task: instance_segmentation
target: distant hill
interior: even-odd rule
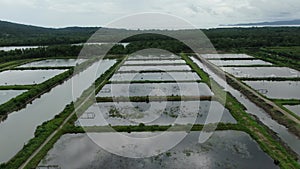
[[[242,23],[236,24],[220,25],[221,26],[287,26],[296,25],[300,25],[300,19],[296,19],[298,20],[281,21],[267,22],[250,23]]]
[[[59,29],[53,28],[47,28],[34,26],[15,23],[4,21],[0,21],[0,46],[13,45],[48,45],[53,44],[72,43],[76,43],[83,42],[89,37],[97,30],[100,29],[97,27],[77,27],[57,28]]]
[[[147,34],[148,30],[133,30],[97,27],[77,27],[55,28],[47,28],[35,26],[13,23],[4,21],[0,21],[0,46],[47,45],[65,44],[82,43],[87,41],[92,42],[116,42],[121,40],[121,42],[134,42],[145,41],[150,43],[161,40],[166,42],[171,39],[164,36],[158,36],[161,34],[167,33],[170,35],[176,35],[176,37],[180,36],[180,39],[190,40],[194,38],[197,30],[153,30],[155,34]],[[208,29],[202,30],[217,49],[222,49],[244,47],[255,47],[278,46],[299,46],[300,42],[300,27],[260,27],[252,28],[251,26],[248,28],[224,28]],[[90,39],[91,36],[100,28],[104,31]],[[289,21],[289,24],[295,24],[300,22],[295,20],[293,22]],[[283,24],[284,21],[280,22],[278,20],[277,24]],[[130,38],[124,39],[122,37],[128,37]],[[138,36],[130,36],[136,34]],[[264,22],[265,24],[270,22]]]

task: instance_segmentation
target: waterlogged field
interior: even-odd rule
[[[25,143],[29,142],[29,139],[33,138],[36,127],[40,125],[44,122],[53,118],[63,110],[66,105],[73,101],[80,96],[82,92],[90,86],[95,80],[97,78],[112,66],[116,63],[116,60],[103,60],[105,61],[98,62],[94,64],[87,69],[74,76],[70,79],[66,81],[62,84],[55,87],[48,93],[43,94],[40,98],[35,99],[32,103],[27,105],[26,108],[16,111],[8,115],[7,119],[0,123],[0,134],[10,137],[1,137],[0,142],[1,151],[0,152],[0,163],[7,162],[11,158],[19,151],[21,150]]]
[[[110,80],[110,81],[114,82],[119,81],[186,81],[186,80],[190,81],[194,81],[201,80],[199,76],[196,73],[192,72],[160,72],[158,73],[118,73],[114,74]]]
[[[142,123],[146,125],[159,125],[182,124],[205,124],[222,122],[225,123],[236,123],[236,121],[231,115],[228,110],[224,108],[224,106],[219,103],[215,101],[167,101],[169,102],[164,101],[162,102],[152,102],[148,103],[144,102],[119,102],[97,103],[92,106],[81,116],[77,122],[78,125],[83,126],[103,126],[110,125],[138,125]]]
[[[245,83],[262,94],[269,98],[282,99],[300,99],[300,82],[296,81],[244,81]]]
[[[210,60],[210,62],[218,66],[242,66],[259,65],[272,65],[272,63],[266,62],[262,60]]]
[[[91,133],[95,139],[97,138],[108,144],[122,154],[132,153],[137,149],[142,149],[144,153],[162,152],[152,157],[132,159],[112,154],[94,143],[86,134],[67,134],[62,136],[48,153],[46,157],[41,161],[39,165],[56,165],[62,169],[69,168],[80,168],[84,169],[93,168],[128,168],[137,169],[144,168],[148,169],[159,168],[206,168],[213,169],[236,168],[250,169],[257,168],[278,168],[273,162],[273,160],[261,150],[255,141],[246,133],[238,131],[217,131],[204,143],[198,144],[199,132],[191,132],[177,145],[167,152],[163,152],[159,147],[165,147],[169,145],[169,141],[179,135],[185,134],[185,132],[167,132],[166,135],[169,135],[170,140],[165,140],[160,142],[156,142],[149,139],[147,148],[141,146],[139,141],[129,142],[120,140],[118,136],[120,133]],[[162,133],[158,132],[150,133],[139,132],[141,133],[132,132],[134,133],[121,133],[123,135],[137,138],[154,136]]]
[[[44,60],[33,62],[32,62],[19,66],[20,67],[63,67],[76,66],[76,65],[81,63],[87,60],[83,59],[46,59],[48,60]]]
[[[22,50],[20,49],[28,49],[37,48],[40,46],[9,46],[5,47],[0,47],[0,52],[1,50],[4,51],[9,51],[18,49]]]
[[[137,60],[128,60],[130,61],[126,61],[125,60],[124,65],[133,64],[144,64],[142,65],[149,64],[183,64],[186,62],[183,60],[143,60],[145,61]]]
[[[4,86],[9,85],[27,85],[38,84],[43,82],[67,70],[52,70],[48,69],[50,70],[9,70],[1,72],[0,73],[0,85]]]
[[[236,59],[241,59],[239,58],[243,59],[247,58],[247,59],[251,58],[249,59],[253,58],[254,60],[254,57],[246,54],[202,54],[201,56],[207,59],[231,59],[229,58]]]
[[[155,84],[151,83],[133,84],[106,84],[100,91],[97,95],[97,97],[117,97],[138,96],[192,96],[212,96],[213,94],[208,86],[204,83],[197,83],[191,82],[193,83],[159,83]]]
[[[131,56],[128,58],[128,62],[130,60],[158,60],[169,59],[167,60],[172,59],[182,59],[179,56],[175,55],[162,54],[160,55],[137,55]]]
[[[237,77],[246,77],[248,78],[261,77],[300,77],[300,72],[296,70],[286,67],[222,67],[223,70]]]
[[[129,71],[134,71],[132,72],[141,71],[191,71],[191,68],[187,65],[175,65],[177,66],[171,65],[158,65],[152,66],[146,65],[144,66],[121,66],[118,72]]]
[[[300,105],[284,105],[284,107],[285,107],[299,116],[300,116]]]
[[[0,105],[19,95],[26,91],[27,90],[0,90]]]

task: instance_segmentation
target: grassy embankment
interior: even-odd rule
[[[237,130],[244,131],[248,133],[258,142],[262,149],[270,155],[283,168],[299,168],[299,164],[295,160],[293,156],[276,140],[271,135],[269,129],[264,126],[259,124],[253,117],[246,113],[243,106],[232,96],[228,94],[226,99],[227,101],[225,106],[229,109],[238,122],[238,124],[227,124],[219,123],[217,129],[218,130]],[[42,159],[53,146],[56,141],[65,133],[73,133],[84,132],[81,127],[75,127],[74,122],[78,119],[75,114],[70,120],[55,136],[38,154],[25,168],[29,168],[36,167],[41,159]],[[164,131],[171,126],[146,126],[142,124],[138,126],[113,126],[118,131],[130,132],[135,131]],[[195,64],[190,60],[186,57],[183,56],[191,67],[195,68],[202,78],[207,80],[206,82],[210,81],[209,80],[208,76]],[[59,124],[59,119],[54,119],[44,123],[42,129],[45,130],[50,130],[53,132],[59,125],[56,127],[49,124]],[[91,98],[90,100],[83,105],[80,109],[79,112],[83,113],[93,102]],[[21,165],[20,161],[12,160],[10,164],[2,165],[6,168]],[[202,130],[203,125],[195,125],[192,127],[192,131],[197,131]],[[85,96],[90,92],[86,92],[77,100],[78,104],[85,100]],[[101,128],[90,128],[91,130],[104,132],[107,128]],[[183,130],[188,126],[181,126],[179,125],[174,128],[176,130]],[[220,87],[213,91],[218,95],[218,92],[224,92]],[[66,109],[62,112],[63,114],[66,110],[69,114],[74,111]],[[100,80],[108,80],[101,77],[97,83],[96,81],[96,87]],[[97,88],[98,92],[105,83],[101,83],[103,84]],[[209,86],[213,85],[217,85],[213,80]],[[32,140],[39,140],[41,137],[36,137]],[[38,146],[34,147],[31,147],[34,151]],[[18,153],[22,152],[29,152],[25,150],[23,150]],[[26,160],[27,159],[23,155],[19,157],[22,157]],[[45,127],[48,123],[49,127]],[[41,131],[38,128],[37,131]],[[18,159],[16,156],[14,159]]]
[[[296,118],[300,120],[300,116],[298,115],[294,112],[285,107],[285,105],[300,105],[300,100],[294,99],[273,99],[271,100],[283,109],[288,112]]]
[[[225,106],[231,113],[238,123],[237,124],[239,129],[248,133],[251,137],[255,139],[262,149],[264,151],[272,157],[277,164],[282,168],[299,168],[300,166],[297,160],[297,156],[286,147],[283,143],[279,141],[278,137],[267,127],[262,124],[254,117],[250,115],[245,111],[245,107],[238,102],[230,93],[227,93],[226,98],[226,102]],[[203,80],[209,82],[209,76],[198,67],[190,58],[185,55],[181,55],[186,61],[200,76]],[[213,86],[213,91],[217,97],[223,95],[223,91],[221,87],[212,80],[210,80],[210,86]],[[224,98],[219,98],[222,99]]]
[[[78,73],[83,70],[88,66],[94,63],[95,59],[91,59],[87,61],[82,63],[76,67],[76,72],[74,72],[74,68],[72,68],[40,84],[34,85],[27,85],[21,86],[23,85],[8,86],[4,86],[0,87],[0,89],[6,89],[4,90],[12,89],[16,89],[20,90],[23,89],[27,89],[29,90],[16,97],[1,105],[0,106],[0,119],[5,119],[7,115],[7,114],[25,107],[25,106],[36,98],[41,96],[43,94],[50,91],[52,88],[62,83],[66,80],[72,77],[73,75]]]
[[[258,48],[236,49],[236,51],[231,51],[229,52],[245,53],[251,55],[255,57],[272,63],[276,66],[289,67],[295,69],[300,70],[299,51],[299,47],[271,47],[269,48]],[[271,106],[255,96],[251,94],[246,90],[242,88],[233,81],[227,78],[227,82],[232,86],[238,90],[239,90],[244,94],[251,100],[256,104],[263,109],[275,120],[279,123],[287,127],[289,131],[300,137],[300,124],[298,124],[288,118],[280,112],[275,109]],[[271,77],[269,78],[238,78],[239,81],[246,80],[259,80],[280,81],[299,81],[300,79],[299,77],[289,78],[285,78]],[[278,106],[285,110],[293,116],[299,119],[299,116],[287,109],[278,102],[274,101]],[[297,53],[296,57],[291,55],[286,51],[294,51],[294,53]],[[277,49],[276,53],[274,49]],[[260,94],[261,96],[266,97]],[[293,49],[296,48],[297,50]]]
[[[35,137],[28,141],[28,143],[11,159],[6,163],[1,164],[0,167],[2,169],[6,169],[17,168],[21,166],[31,155],[34,151],[40,147],[43,143],[64,121],[75,109],[76,105],[80,105],[84,103],[77,111],[79,113],[83,113],[88,107],[94,103],[94,98],[91,97],[91,93],[94,92],[94,87],[98,85],[96,92],[100,90],[99,88],[103,87],[104,83],[102,82],[107,82],[109,77],[111,77],[116,67],[120,62],[119,61],[107,71],[98,78],[92,86],[85,90],[81,96],[77,99],[75,103],[71,103],[65,107],[65,108],[61,113],[57,115],[51,120],[44,122],[42,125],[38,126],[35,132]],[[62,135],[71,131],[82,130],[80,127],[75,127],[74,122],[78,119],[75,113],[68,123],[58,130],[58,132],[50,141],[38,154],[29,164],[26,168],[35,168],[39,162],[47,153],[53,146],[54,144]]]

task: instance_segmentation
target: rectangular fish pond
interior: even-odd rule
[[[300,99],[300,82],[296,81],[242,81],[262,94],[269,98],[280,99]]]
[[[124,64],[124,65],[131,64],[143,64],[141,65],[150,64],[183,64],[187,63],[183,60],[142,60],[144,61],[138,60],[127,60],[129,61],[125,61]]]
[[[156,60],[171,59],[182,59],[178,56],[176,55],[166,55],[162,54],[160,55],[146,55],[148,56],[142,55],[136,55],[128,57],[128,60]]]
[[[300,105],[284,105],[284,107],[285,107],[299,116],[300,116]]]
[[[97,95],[97,97],[117,97],[138,96],[192,96],[212,96],[213,94],[208,86],[204,83],[194,83],[196,82],[189,83],[185,82],[183,83],[155,83],[157,84],[150,83],[116,84],[106,84],[100,91]]]
[[[54,70],[48,69],[50,70],[9,70],[1,72],[0,73],[0,85],[4,86],[9,85],[27,85],[38,84],[43,82],[67,70]]]
[[[118,72],[129,71],[135,72],[140,71],[191,71],[191,68],[187,65],[175,65],[177,66],[171,65],[155,65],[151,66],[121,66]]]
[[[251,78],[258,77],[256,78],[269,77],[298,77],[300,76],[300,72],[296,70],[286,67],[222,67],[223,70],[237,77],[244,77]]]
[[[272,65],[272,63],[266,62],[262,60],[258,60],[254,59],[256,60],[210,60],[210,62],[218,66],[234,66],[238,65],[239,66],[256,65]]]
[[[201,80],[199,76],[196,73],[192,72],[160,72],[158,73],[115,73],[110,80],[114,82],[115,81],[158,81],[194,81]]]
[[[76,66],[76,65],[81,63],[87,60],[85,59],[46,59],[48,60],[44,60],[32,62],[19,66],[20,67],[65,67]]]
[[[198,142],[200,132],[191,132],[181,141],[169,149],[161,149],[170,146],[170,141],[179,137],[183,137],[187,132],[157,132],[107,133],[89,133],[89,135],[83,134],[66,134],[62,136],[39,164],[41,166],[53,165],[62,169],[77,168],[85,169],[96,168],[106,169],[119,168],[125,168],[138,169],[143,168],[147,169],[160,168],[172,169],[177,168],[182,168],[197,169],[201,168],[214,169],[234,168],[249,169],[275,169],[279,168],[268,155],[261,150],[256,142],[247,134],[242,131],[215,131],[212,136],[206,142],[202,143]],[[148,138],[163,134],[168,138],[160,142],[155,139],[138,139],[135,141],[130,141],[120,139],[120,135],[136,138]],[[94,143],[99,139],[110,149],[114,150],[118,155],[109,152],[105,149]],[[145,155],[151,156],[143,158],[128,158],[125,156],[129,153],[133,155],[139,156],[141,151]]]
[[[182,124],[205,124],[222,122],[223,123],[236,123],[236,120],[232,116],[228,110],[222,105],[218,102],[214,101],[201,101],[172,101],[152,102],[148,103],[144,102],[115,102],[99,103],[95,104],[88,109],[79,119],[76,124],[82,126],[92,126],[121,125],[138,125],[142,123],[146,125],[159,125]]]
[[[237,59],[241,59],[239,58],[243,59],[248,58],[250,59],[255,57],[245,54],[202,54],[201,56],[207,59],[230,59],[228,58]]]
[[[27,91],[25,90],[0,90],[0,105],[8,101],[13,98],[14,98],[19,95]]]

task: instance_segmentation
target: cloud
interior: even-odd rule
[[[247,22],[284,20],[300,18],[300,14],[299,10],[300,4],[300,0],[278,0],[274,1],[270,0],[191,0],[184,1],[180,0],[130,0],[88,0],[84,1],[78,0],[16,0],[12,1],[8,0],[0,0],[0,19],[13,21],[30,24],[55,27],[60,27],[73,25],[88,26],[96,25],[101,26],[113,20],[127,15],[144,12],[160,12],[175,15],[185,19],[198,27],[213,27],[221,24]]]

